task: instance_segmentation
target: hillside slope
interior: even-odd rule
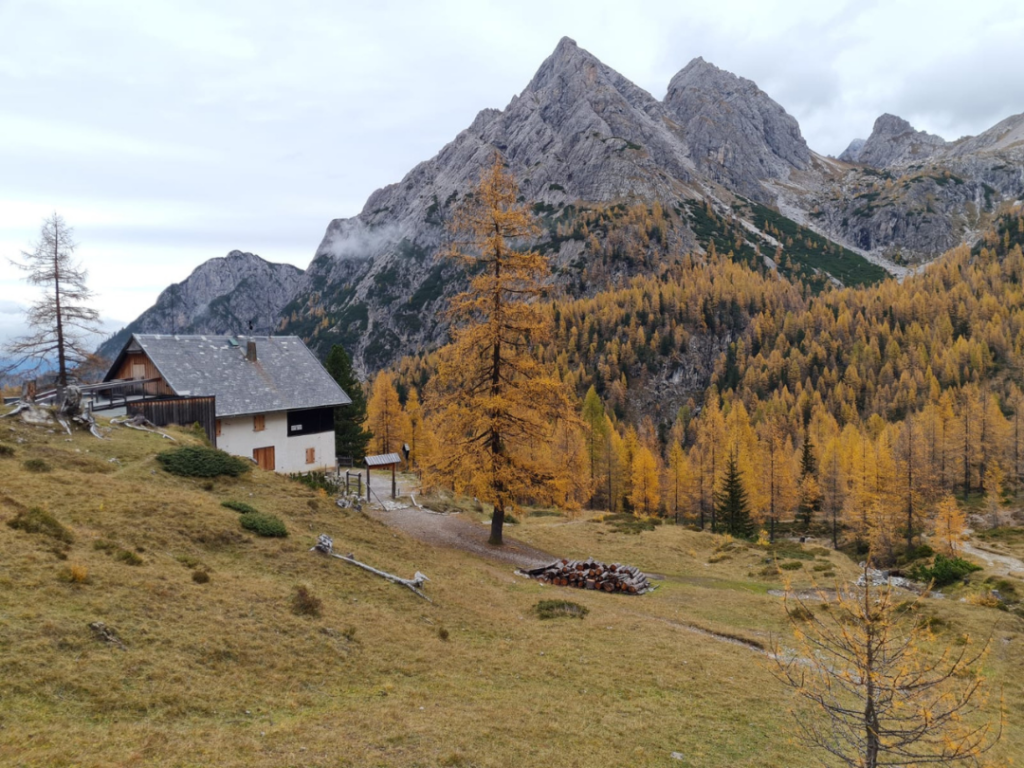
[[[767,592],[774,582],[757,576],[763,552],[669,525],[634,537],[601,524],[545,517],[525,520],[515,534],[549,551],[627,561],[666,576],[655,594],[641,598],[547,588],[513,575],[508,568],[463,553],[424,546],[283,477],[255,470],[239,479],[191,480],[168,476],[153,459],[171,444],[155,435],[115,430],[108,442],[2,422],[2,440],[15,454],[0,459],[0,595],[1,763],[22,765],[327,766],[667,766],[674,750],[700,766],[785,766],[811,763],[811,756],[789,743],[788,694],[773,681],[759,653],[708,632],[760,642],[784,628],[779,600]],[[989,670],[1001,680],[1010,713],[1022,711],[1020,620],[1007,616],[997,631]],[[362,571],[307,551],[321,531],[333,535],[336,549],[398,574],[427,573],[430,603]],[[222,500],[242,501],[283,518],[291,534],[287,539],[259,539],[242,529]],[[990,627],[992,611],[951,601],[930,603],[946,641],[970,626]],[[70,531],[72,543],[8,526],[20,511],[41,506]],[[841,555],[797,548],[795,584],[809,583],[812,562],[848,575],[855,567]],[[539,599],[565,597],[591,609],[587,619],[539,621],[531,610]],[[297,584],[323,600],[322,617],[296,615],[289,607]],[[1024,757],[1024,728],[1007,727],[1000,755]],[[101,641],[88,625],[101,621],[125,646]],[[52,472],[29,472],[23,462],[34,458],[50,464]],[[83,584],[67,580],[72,568],[89,576]],[[196,570],[210,574],[208,584],[192,580]]]

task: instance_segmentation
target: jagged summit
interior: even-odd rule
[[[361,372],[375,371],[404,354],[441,342],[447,333],[440,311],[466,278],[452,264],[432,258],[444,241],[446,222],[499,152],[517,178],[522,194],[543,222],[552,272],[576,293],[601,290],[605,280],[620,279],[635,266],[623,260],[618,245],[608,252],[610,234],[592,221],[578,227],[582,210],[609,218],[656,203],[669,212],[660,245],[679,253],[700,248],[703,227],[694,203],[722,212],[744,207],[736,194],[775,209],[777,215],[873,258],[927,259],[972,236],[974,217],[991,217],[1001,203],[1024,199],[1024,114],[1010,118],[980,135],[948,143],[891,114],[880,115],[868,140],[855,140],[841,156],[851,167],[812,154],[795,119],[755,83],[696,56],[672,78],[661,101],[567,37],[562,37],[523,90],[502,109],[484,109],[435,156],[416,165],[401,180],[373,192],[358,216],[331,221],[306,273],[268,270],[258,258],[238,251],[210,262],[183,283],[169,288],[137,328],[202,326],[211,332],[267,314],[270,305],[321,352],[334,343],[345,344]],[[880,185],[878,171],[857,164],[889,170],[893,185]],[[620,254],[589,271],[591,260],[606,258],[607,253]],[[751,244],[736,236],[730,246],[749,249]],[[646,257],[658,259],[656,246]]]
[[[867,141],[862,138],[854,138],[847,147],[838,157],[839,160],[846,162],[854,163],[858,161],[861,151]]]
[[[281,309],[298,286],[303,270],[288,264],[271,263],[252,253],[232,249],[226,256],[212,258],[200,265],[182,282],[171,285],[160,294],[154,305],[100,347],[99,354],[106,357],[116,354],[131,333],[225,333],[246,331],[250,322],[261,333],[273,332]]]
[[[936,152],[946,146],[947,142],[940,137],[916,129],[906,120],[893,114],[885,113],[876,119],[872,132],[858,153],[857,162],[880,169],[926,160]]]
[[[761,181],[787,178],[793,169],[806,169],[811,161],[811,155],[796,120],[752,81],[732,74],[697,56],[672,78],[663,104],[681,126],[684,139],[698,168],[713,179],[733,187],[744,194],[760,200],[770,199]]]

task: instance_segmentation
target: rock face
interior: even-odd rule
[[[884,114],[876,120],[870,136],[858,152],[856,161],[873,168],[882,169],[924,161],[941,149],[946,146],[946,141],[937,136],[916,130],[905,119],[889,114]]]
[[[860,153],[867,140],[857,138],[852,140],[844,152],[839,155],[838,159],[845,162],[854,163],[859,161]]]
[[[359,216],[331,221],[289,313],[318,300],[339,320],[316,345],[338,342],[356,350],[357,363],[370,370],[382,366],[400,352],[444,339],[444,327],[435,317],[461,282],[452,267],[432,260],[453,205],[472,188],[498,151],[510,166],[526,199],[555,210],[579,203],[596,204],[658,200],[665,203],[703,197],[712,187],[728,198],[730,188],[765,202],[771,197],[758,181],[787,178],[792,170],[806,168],[812,158],[795,120],[754,84],[697,59],[675,77],[663,103],[610,68],[567,37],[562,39],[521,94],[515,96],[504,110],[485,110],[435,157],[416,166],[402,181],[372,193]],[[570,240],[551,255],[556,271],[582,256],[581,243]],[[673,234],[680,249],[696,247],[693,234],[685,227]]]
[[[170,286],[162,292],[153,306],[103,344],[97,352],[108,359],[117,354],[132,333],[249,333],[249,322],[256,333],[269,333],[276,327],[282,307],[292,298],[304,271],[291,265],[270,263],[256,255],[235,250],[225,256],[211,259],[196,268],[186,280]]]
[[[848,169],[808,185],[816,191],[789,203],[810,210],[811,221],[818,231],[850,246],[898,263],[927,261],[962,242],[971,242],[990,222],[1001,204],[1015,204],[1024,198],[1024,115],[1011,116],[978,136],[947,142],[936,136],[914,129],[907,121],[889,114],[878,117],[870,138],[859,149],[853,145],[838,159],[859,164],[861,168]]]
[[[679,124],[695,165],[703,175],[744,195],[762,202],[769,202],[772,196],[760,183],[767,179],[787,180],[793,169],[805,170],[811,164],[811,155],[796,120],[751,81],[722,70],[697,57],[674,76],[669,85],[664,105]]]

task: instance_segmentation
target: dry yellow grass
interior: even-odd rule
[[[723,642],[694,628],[760,641],[785,628],[779,599],[767,593],[782,581],[749,575],[763,568],[764,552],[667,525],[636,536],[615,533],[605,524],[529,516],[507,532],[551,552],[632,563],[666,577],[654,594],[640,598],[544,587],[468,554],[426,547],[279,476],[257,471],[236,480],[201,481],[173,477],[160,470],[152,455],[170,445],[155,435],[119,430],[106,442],[0,422],[0,439],[17,447],[17,457],[0,460],[0,519],[9,521],[21,508],[40,505],[71,530],[76,540],[64,552],[39,535],[0,526],[0,765],[92,766],[796,766],[814,762],[789,736],[791,695],[772,679],[761,656],[747,647]],[[1003,683],[1011,718],[1000,754],[1024,759],[1021,620],[990,609],[949,600],[928,604],[949,625],[938,632],[951,641],[967,627],[985,628],[1000,618],[989,672]],[[320,532],[333,536],[336,549],[399,575],[426,572],[432,603],[341,562],[308,552]],[[260,539],[240,529],[237,513],[220,505],[223,500],[241,501],[283,518],[292,534],[286,539]],[[531,610],[538,599],[571,599],[591,609],[585,620],[539,621]],[[291,608],[299,585],[322,601],[322,616],[297,615]],[[123,641],[125,649],[98,639],[88,625],[101,621]],[[55,468],[48,475],[26,472],[20,462],[41,457]],[[87,569],[85,583],[60,577],[71,566]],[[836,573],[852,575],[854,565],[830,554]],[[793,581],[808,584],[812,572],[807,561]],[[130,566],[117,552],[134,552],[143,563]],[[197,570],[210,574],[208,584],[192,580]],[[669,758],[674,750],[687,756],[683,764]]]

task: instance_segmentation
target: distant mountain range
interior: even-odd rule
[[[303,336],[322,354],[335,342],[346,345],[363,371],[377,370],[405,354],[442,341],[446,330],[437,313],[466,279],[454,266],[434,261],[452,207],[470,191],[496,151],[502,154],[545,227],[540,247],[551,257],[557,291],[582,296],[681,253],[728,250],[762,268],[779,268],[812,284],[873,282],[977,237],[1002,207],[1024,200],[1024,115],[1011,116],[981,135],[952,142],[918,131],[897,116],[881,115],[867,140],[855,140],[839,158],[824,157],[808,148],[796,120],[752,82],[695,58],[673,77],[661,102],[564,37],[524,90],[504,110],[486,109],[435,156],[413,168],[401,181],[374,192],[358,216],[332,221],[305,272],[237,252],[203,264],[186,280],[165,290],[153,307],[99,350],[109,356],[131,331],[213,333],[277,327]],[[641,208],[653,213],[658,208],[658,238],[625,236]],[[625,259],[621,240],[647,256]]]

